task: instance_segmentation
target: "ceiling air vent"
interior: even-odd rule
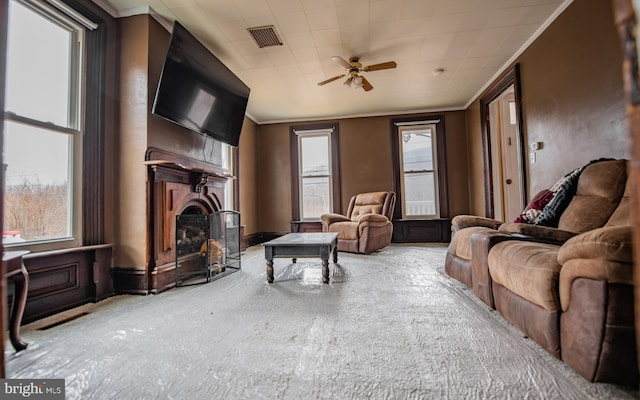
[[[247,28],[249,32],[252,36],[260,48],[272,46],[278,46],[283,45],[278,36],[275,30],[273,24],[268,26],[263,26],[259,27]]]

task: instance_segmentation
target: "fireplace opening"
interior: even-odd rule
[[[176,246],[177,256],[183,256],[199,252],[203,244],[207,239],[209,235],[209,227],[207,215],[200,207],[194,206],[188,206],[181,214],[177,216],[176,227]]]
[[[180,286],[184,285],[208,282],[240,269],[240,232],[239,213],[232,211],[223,211],[208,213],[199,206],[189,206],[180,214],[176,216],[176,285]]]

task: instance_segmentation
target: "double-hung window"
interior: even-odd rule
[[[3,241],[4,245],[39,244],[41,249],[78,245],[81,243],[82,217],[82,127],[83,57],[83,27],[71,18],[43,2],[14,0],[10,4],[9,11],[4,142],[5,184]]]
[[[437,218],[440,214],[437,159],[436,123],[421,123],[415,124],[409,123],[397,125],[397,129],[400,157],[400,173],[402,196],[402,218]]]
[[[300,210],[302,220],[317,219],[324,213],[328,213],[332,210],[331,157],[331,142],[330,131],[324,130],[318,131],[303,131],[297,132],[298,137],[299,177]]]
[[[222,147],[222,166],[225,172],[229,177],[225,185],[224,194],[224,210],[236,210],[235,178],[234,177],[236,173],[234,166],[235,166],[234,147],[224,143],[219,143]]]
[[[293,219],[301,221],[318,221],[322,214],[339,211],[339,203],[339,176],[337,164],[338,150],[338,139],[337,126],[331,125],[324,126],[297,127],[291,129],[291,142],[293,154],[292,162],[293,178]]]

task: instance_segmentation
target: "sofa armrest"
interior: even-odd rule
[[[556,244],[562,244],[571,238],[577,235],[577,233],[567,231],[556,228],[530,224],[520,223],[506,223],[499,226],[499,231],[505,233],[518,234],[530,237],[534,242],[537,238],[541,242]]]
[[[559,285],[561,303],[563,310],[568,310],[571,298],[571,286],[576,279],[585,278],[614,284],[633,285],[633,266],[632,227],[627,226],[623,227],[604,227],[583,233],[567,241],[560,249],[558,255],[558,261],[562,266]]]
[[[360,216],[358,220],[358,237],[363,237],[365,229],[370,228],[381,228],[388,229],[392,226],[390,221],[386,216],[379,214],[368,213]]]
[[[451,222],[452,226],[452,230],[455,234],[455,232],[464,228],[472,226],[481,226],[496,229],[504,222],[493,219],[470,215],[458,215],[453,218]]]
[[[369,222],[381,222],[385,223],[389,221],[389,219],[385,216],[380,214],[370,213],[366,213],[368,214],[363,214],[359,216],[358,221],[358,223]]]
[[[471,261],[470,261],[472,289],[475,295],[494,310],[495,308],[492,286],[492,279],[489,272],[488,255],[493,246],[503,241],[521,239],[515,236],[494,230],[481,230],[471,235]]]
[[[575,258],[584,259],[591,259],[596,258],[616,262],[629,263],[633,263],[632,228],[628,226],[621,227],[607,227],[595,229],[576,236],[564,243],[559,252],[558,257],[559,264],[564,264],[568,261]]]
[[[352,221],[344,215],[332,213],[327,213],[329,214],[323,214],[321,217],[322,224],[327,226],[333,223],[337,222]]]

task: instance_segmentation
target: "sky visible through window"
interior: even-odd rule
[[[78,78],[78,72],[73,63],[78,59],[74,46],[78,45],[76,30],[53,14],[44,14],[16,1],[10,1],[9,8],[6,93],[3,157],[5,165],[4,210],[3,243],[19,245],[23,242],[39,242],[72,237],[72,196],[74,192],[72,176],[73,166],[73,147],[78,129],[78,112],[75,108],[75,92],[77,85],[71,83]]]
[[[6,110],[21,116],[44,122],[50,122],[61,127],[69,127],[69,77],[71,33],[18,3],[11,1],[9,18],[6,101]],[[67,182],[69,174],[69,162],[70,140],[69,135],[31,127],[15,122],[6,122],[5,129],[4,161],[7,165],[6,176],[6,185],[20,184],[26,181],[47,184],[63,184]]]

